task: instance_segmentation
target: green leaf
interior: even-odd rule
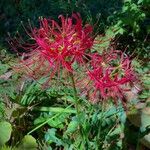
[[[76,113],[76,110],[72,108],[67,109],[60,107],[35,107],[33,110],[41,111],[46,112],[50,112],[59,113],[63,111],[65,113]]]
[[[105,112],[104,115],[105,117],[109,117],[112,116],[117,113],[117,111],[116,107],[112,106],[112,107],[108,109],[109,110]]]
[[[52,127],[59,128],[64,128],[63,121],[64,123],[66,119],[69,115],[70,114],[62,113],[61,115],[56,118],[55,118],[52,120],[48,122],[48,125]]]
[[[37,118],[34,120],[34,125],[37,125],[42,123],[46,121],[48,119],[45,117],[41,116]]]
[[[63,145],[62,140],[56,137],[56,129],[55,128],[51,128],[50,130],[49,128],[45,135],[45,138],[46,142],[50,143],[54,143],[53,142],[57,144],[55,145],[61,146],[59,145]]]
[[[150,97],[150,91],[148,90],[144,90],[140,96],[139,94],[139,98],[144,99],[146,99]]]
[[[140,130],[143,132],[147,130],[146,129],[150,127],[150,108],[149,107],[145,107],[142,111],[141,118],[141,126]],[[146,133],[148,134],[144,136],[141,140],[142,144],[148,147],[149,149],[150,147],[150,133]]]
[[[0,123],[0,146],[2,146],[7,142],[8,142],[11,136],[12,128],[11,124],[9,122],[3,121],[1,122]]]
[[[2,64],[0,61],[0,75],[4,74],[9,68],[9,65],[5,64]]]
[[[142,0],[138,0],[138,4],[142,3],[144,1]]]
[[[30,135],[25,135],[27,136],[23,136],[25,137],[23,138],[21,143],[19,147],[19,149],[26,150],[37,150],[37,147],[38,145],[35,138]]]
[[[118,135],[123,132],[123,130],[120,125],[114,129],[109,135],[110,136]]]
[[[70,114],[66,113],[63,113],[61,114],[55,118],[54,118],[47,122],[48,125],[55,128],[63,128],[64,127],[63,123],[64,123],[66,119]],[[46,121],[48,118],[54,116],[52,114],[48,115],[48,114],[44,116],[41,116],[35,119],[34,122],[35,125],[40,124]]]
[[[73,117],[71,122],[69,124],[65,133],[68,134],[75,132],[77,129],[79,124],[78,121],[76,117]]]
[[[69,102],[73,102],[74,104],[75,100],[72,96],[67,95],[69,96],[63,96],[62,99],[68,101]]]

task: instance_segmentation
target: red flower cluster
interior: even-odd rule
[[[45,18],[40,20],[40,28],[31,28],[31,33],[27,32],[28,34],[34,42],[33,44],[26,43],[20,44],[21,42],[16,40],[16,44],[14,41],[14,47],[19,46],[16,48],[22,48],[27,51],[24,54],[24,58],[21,62],[21,65],[26,67],[27,74],[31,76],[35,75],[40,77],[45,74],[46,75],[47,75],[51,74],[51,78],[56,72],[59,72],[61,66],[69,71],[73,71],[72,66],[72,65],[75,61],[79,63],[83,63],[84,61],[83,57],[87,49],[91,48],[93,41],[91,37],[92,29],[92,28],[89,24],[85,25],[85,27],[82,27],[82,20],[79,14],[73,14],[72,17],[64,18],[62,15],[58,17],[61,19],[61,25],[59,25],[56,21],[52,20],[49,20]]]
[[[119,98],[122,99],[124,98],[124,92],[129,90],[128,88],[127,90],[125,85],[126,85],[133,82],[135,80],[135,76],[132,69],[131,65],[131,61],[129,59],[123,52],[119,51],[112,50],[102,55],[96,54],[95,53],[92,57],[91,64],[91,68],[88,72],[88,74],[90,78],[91,81],[92,79],[92,87],[93,88],[89,89],[93,91],[93,98],[97,98],[96,97],[105,99],[109,98],[113,98],[115,100]]]
[[[131,62],[127,56],[123,52],[115,50],[110,50],[107,52],[103,52],[103,54],[93,53],[87,53],[86,50],[91,48],[93,44],[93,40],[91,36],[92,32],[92,27],[88,24],[82,27],[82,20],[79,14],[73,14],[72,17],[65,18],[61,15],[59,17],[61,21],[61,26],[55,20],[49,20],[45,18],[40,20],[40,28],[31,28],[31,33],[27,32],[31,38],[32,44],[25,43],[21,37],[20,38],[21,42],[16,39],[12,43],[13,47],[17,47],[16,49],[22,48],[27,52],[24,54],[20,64],[22,65],[17,68],[27,72],[27,74],[33,77],[39,78],[43,76],[50,76],[50,80],[56,73],[59,73],[61,68],[71,72],[73,71],[72,65],[75,61],[79,64],[84,64],[84,70],[86,67],[86,71],[81,73],[88,72],[85,80],[93,94],[92,93],[94,99],[90,99],[94,101],[96,97],[104,99],[110,98],[117,99],[123,99],[125,90],[127,92],[126,85],[136,80],[131,66]],[[89,58],[89,60],[85,62],[85,58]],[[82,80],[80,88],[82,87],[83,82]],[[91,86],[89,86],[89,82]]]

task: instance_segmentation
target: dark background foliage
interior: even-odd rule
[[[107,23],[107,17],[113,14],[114,11],[117,11],[121,9],[122,3],[120,0],[100,0],[102,1],[96,0],[95,1],[91,0],[86,1],[84,0],[1,0],[0,3],[0,23],[1,21],[0,28],[0,41],[4,42],[7,32],[13,33],[20,29],[21,23],[19,22],[23,21],[25,25],[28,21],[29,18],[36,25],[38,21],[38,17],[42,16],[57,19],[60,14],[66,15],[70,15],[74,12],[79,12],[82,16],[84,19],[84,21],[88,19],[89,22],[94,24],[98,21],[100,22],[98,22],[100,26],[100,30],[103,30],[105,26]]]
[[[37,25],[38,23],[38,18],[41,16],[52,18],[57,20],[60,14],[66,15],[70,15],[74,12],[79,12],[81,15],[84,21],[89,23],[93,25],[96,33],[104,33],[106,29],[112,26],[115,31],[116,38],[120,48],[124,50],[128,46],[128,51],[131,55],[133,53],[139,56],[147,58],[149,57],[144,53],[148,53],[150,49],[149,45],[150,39],[149,35],[150,29],[150,0],[94,0],[96,1],[91,0],[85,1],[87,0],[0,0],[0,39],[1,45],[5,45],[7,48],[6,38],[8,37],[7,32],[14,33],[18,30],[22,32],[21,20],[26,27],[29,19],[33,23]]]

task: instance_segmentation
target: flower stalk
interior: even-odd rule
[[[70,74],[70,76],[72,84],[74,95],[75,102],[75,106],[77,114],[77,118],[79,125],[79,130],[82,140],[83,143],[84,141],[83,145],[85,150],[86,150],[86,147],[88,147],[88,139],[84,133],[84,129],[82,127],[82,123],[80,117],[80,105],[78,96],[76,87],[73,73],[72,72],[68,73]]]
[[[69,72],[69,73],[71,80],[73,89],[75,102],[75,106],[77,111],[78,117],[80,113],[80,112],[78,99],[77,90],[75,85],[74,76],[72,72]]]

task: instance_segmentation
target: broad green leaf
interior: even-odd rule
[[[46,112],[61,113],[59,112],[70,113],[76,113],[76,110],[72,108],[67,109],[60,107],[35,107],[33,110],[41,111]]]
[[[22,140],[20,146],[19,144],[19,149],[26,150],[37,150],[37,146],[38,146],[35,138],[30,135],[28,135],[24,136],[24,138]]]
[[[3,121],[1,122],[0,123],[0,146],[2,146],[7,142],[8,142],[11,136],[12,128],[11,124],[9,122]]]

